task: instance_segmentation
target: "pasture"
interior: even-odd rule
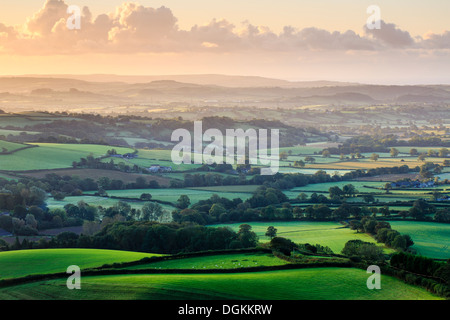
[[[32,250],[24,250],[0,252],[0,279],[16,278],[34,274],[48,274],[53,273],[66,272],[68,266],[76,265],[83,269],[96,267],[117,262],[127,262],[136,261],[146,257],[159,256],[156,254],[143,253],[124,251],[92,249],[36,249]]]
[[[450,224],[427,222],[405,221],[390,221],[391,227],[401,233],[408,234],[411,236],[414,242],[412,249],[416,250],[419,255],[421,255],[432,258],[441,259],[448,259],[450,256]]]
[[[400,280],[381,274],[381,290],[368,290],[366,283],[368,275],[365,270],[349,268],[312,268],[305,269],[224,274],[170,274],[136,275],[86,276],[82,279],[82,290],[68,290],[66,286],[66,278],[53,280],[34,282],[0,289],[0,299],[5,300],[19,299],[23,300],[30,299],[48,300],[57,299],[84,300],[219,300],[227,299],[240,300],[436,300],[442,300],[423,289],[406,284]]]
[[[252,226],[252,230],[258,235],[260,242],[268,242],[270,239],[264,235],[269,226],[274,226],[277,230],[277,236],[287,238],[296,243],[309,243],[313,245],[318,244],[329,247],[334,253],[339,254],[344,247],[346,242],[350,240],[359,240],[376,243],[374,239],[368,235],[363,233],[358,233],[350,228],[346,228],[336,222],[282,222],[274,221],[272,222],[252,222],[246,223]],[[236,223],[232,224],[212,225],[216,227],[228,227],[237,232],[241,223]],[[386,253],[392,252],[394,250],[384,247]]]
[[[0,140],[0,153],[10,153],[15,151],[16,150],[23,148],[30,147],[24,144],[10,142],[2,140]]]
[[[179,259],[174,259],[143,264],[126,267],[124,269],[130,270],[149,269],[200,269],[198,270],[207,269],[233,269],[266,266],[275,266],[287,264],[288,262],[275,257],[270,253],[260,253],[254,252],[252,253],[236,253],[211,255],[196,257],[190,257]]]
[[[18,151],[12,154],[0,155],[0,167],[3,170],[16,171],[39,170],[63,168],[71,168],[74,161],[79,161],[82,157],[84,158],[91,154],[95,157],[106,155],[107,151],[113,148],[119,153],[133,152],[133,150],[128,148],[119,148],[103,145],[77,144],[62,144],[41,143],[35,144],[37,147]]]

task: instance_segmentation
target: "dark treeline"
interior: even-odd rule
[[[356,170],[340,175],[335,174],[331,175],[322,170],[318,170],[315,174],[294,173],[288,174],[277,173],[273,175],[265,175],[253,174],[251,178],[247,179],[243,175],[239,176],[224,177],[213,172],[203,173],[187,173],[184,177],[184,181],[172,181],[170,187],[172,188],[195,187],[230,185],[263,185],[284,190],[305,186],[309,184],[314,184],[330,182],[349,181],[357,178],[388,174],[402,174],[411,172],[411,169],[406,165],[395,167],[382,167],[365,170],[361,169]],[[415,168],[412,170],[419,170],[419,168]]]
[[[4,243],[2,249],[11,250],[38,248],[89,248],[119,250],[155,253],[171,254],[202,251],[247,248],[255,247],[258,242],[258,238],[249,225],[242,225],[237,233],[229,228],[221,227],[215,228],[189,224],[182,224],[174,223],[162,224],[154,222],[130,221],[128,222],[117,222],[106,226],[99,232],[92,236],[67,232],[62,233],[50,240],[42,239],[36,242],[22,241],[22,244],[18,240],[12,245],[6,248]]]
[[[18,135],[11,135],[0,137],[7,140],[17,142],[44,142],[67,143],[87,143],[104,144],[128,147],[131,146],[123,139],[119,138],[124,127],[136,137],[149,140],[149,142],[140,142],[135,147],[144,148],[165,147],[164,142],[171,142],[171,132],[182,127],[193,132],[193,122],[184,120],[180,117],[175,119],[153,119],[149,117],[134,116],[132,115],[110,116],[91,114],[72,114],[64,112],[48,113],[49,117],[54,117],[53,121],[20,127],[6,126],[5,129],[20,130],[25,133]],[[241,121],[227,117],[211,116],[202,119],[203,129],[216,128],[223,132],[227,129],[250,125],[256,128],[279,128],[283,134],[283,140],[279,142],[281,147],[296,145],[300,143],[307,143],[309,134],[319,135],[328,140],[328,134],[321,132],[314,128],[295,128],[278,121],[270,121],[265,119]],[[27,131],[40,132],[36,134],[26,134]],[[98,139],[92,137],[103,137]],[[154,141],[162,141],[160,143]]]
[[[450,147],[450,141],[445,141],[438,137],[427,137],[415,136],[408,140],[398,140],[395,135],[390,135],[379,137],[380,136],[361,135],[347,140],[338,147],[332,148],[326,148],[330,153],[335,155],[344,154],[375,152],[389,152],[391,147],[405,146],[418,147]]]
[[[412,285],[421,286],[432,292],[448,299],[450,296],[450,258],[446,262],[439,262],[429,258],[402,252],[400,252],[393,255],[390,260],[390,264],[391,268],[384,269],[383,272],[397,277]]]

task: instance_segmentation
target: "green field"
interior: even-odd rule
[[[111,250],[89,249],[35,249],[33,250],[24,250],[0,252],[0,279],[14,278],[21,277],[33,274],[44,274],[66,272],[67,268],[72,265],[77,265],[82,269],[95,267],[99,267],[105,264],[110,264],[116,262],[127,262],[140,260],[145,257],[159,256],[155,254]]]
[[[0,151],[1,153],[12,152],[18,149],[27,147],[27,145],[22,144],[18,143],[8,142],[9,141],[0,140]]]
[[[12,154],[4,155],[0,155],[0,168],[3,170],[18,171],[68,168],[72,167],[73,161],[78,161],[92,153],[95,158],[106,154],[108,150],[116,149],[118,153],[122,153],[133,152],[133,150],[128,148],[120,148],[102,145],[78,144],[63,144],[41,143],[39,144],[33,144],[39,146],[34,148],[30,148],[18,151]]]
[[[390,221],[391,227],[401,233],[408,234],[412,237],[414,244],[411,248],[416,250],[418,254],[432,258],[443,259],[450,259],[450,224],[427,222],[403,221]]]
[[[201,200],[205,200],[209,199],[212,195],[216,194],[222,197],[227,198],[231,200],[235,198],[239,198],[244,201],[252,196],[252,193],[240,192],[218,192],[202,190],[189,189],[185,188],[181,189],[169,189],[164,188],[160,189],[140,189],[118,190],[108,190],[107,192],[109,196],[121,197],[128,198],[139,198],[142,193],[150,193],[152,196],[152,200],[157,200],[169,202],[174,203],[178,200],[181,195],[187,195],[190,199],[192,204],[196,203]]]
[[[423,289],[406,284],[399,280],[385,275],[381,275],[381,290],[369,290],[366,284],[368,276],[365,270],[346,268],[315,268],[309,269],[223,274],[172,274],[138,275],[86,276],[82,278],[81,290],[68,290],[66,286],[66,278],[25,284],[0,289],[0,300],[21,299],[37,299],[41,300],[54,299],[89,300],[205,300],[229,299],[258,300],[434,300],[440,299]]]
[[[137,265],[124,268],[125,269],[133,270],[144,269],[222,269],[232,269],[262,266],[275,266],[287,264],[287,262],[276,257],[269,253],[250,253],[240,254],[231,253],[229,254],[224,254],[212,255],[197,257],[193,257],[154,262],[146,264]]]
[[[274,221],[272,222],[252,222],[246,223],[252,226],[252,229],[259,237],[260,242],[268,242],[269,238],[264,235],[267,230],[268,226],[274,226],[277,230],[277,236],[287,238],[296,243],[302,243],[319,244],[323,246],[327,246],[335,253],[340,253],[344,247],[347,241],[359,239],[364,241],[376,243],[374,239],[368,235],[363,233],[357,233],[349,228],[345,228],[340,224],[336,222],[280,222]],[[228,227],[235,231],[239,231],[239,226],[243,223],[236,223],[232,224],[213,225],[215,226]],[[392,252],[393,249],[385,248],[385,252]]]

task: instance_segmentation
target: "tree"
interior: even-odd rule
[[[140,200],[146,201],[150,201],[152,199],[152,195],[149,193],[142,193],[140,196]]]
[[[303,160],[299,160],[294,162],[294,167],[298,167],[302,168],[305,167],[305,162]]]
[[[444,158],[448,156],[449,152],[450,151],[446,148],[441,148],[439,151],[439,155],[438,153],[439,157],[440,157]]]
[[[243,248],[255,247],[257,245],[258,241],[258,237],[255,232],[251,231],[252,229],[251,225],[246,224],[242,224],[239,226],[239,230],[237,234],[237,237]]]
[[[222,204],[218,203],[214,203],[211,207],[209,211],[209,214],[217,218],[222,214],[226,212],[226,210],[223,206]]]
[[[388,181],[385,185],[386,194],[387,194],[390,192],[388,191],[392,189],[392,184],[389,182]]]
[[[25,219],[26,216],[28,212],[26,207],[22,205],[16,205],[13,212],[12,217],[19,219]]]
[[[328,150],[323,150],[322,155],[322,157],[329,158],[331,155],[330,151]]]
[[[363,200],[367,203],[373,202],[375,201],[375,197],[371,194],[367,194],[363,195]]]
[[[190,203],[190,198],[186,195],[181,195],[177,201],[176,206],[180,209],[184,209],[188,208],[191,202]]]
[[[25,221],[26,225],[30,226],[31,228],[36,229],[38,224],[34,216],[35,215],[29,214],[27,214],[25,218]]]
[[[337,200],[341,198],[344,194],[343,190],[341,190],[338,186],[334,186],[329,188],[329,195],[330,199],[335,200]]]
[[[399,150],[395,148],[391,148],[390,151],[391,158],[392,157],[397,157],[399,153]]]
[[[140,218],[140,220],[147,221],[159,221],[161,218],[164,212],[163,211],[162,206],[157,203],[151,202],[146,202],[142,208],[142,214]]]
[[[65,194],[61,192],[55,192],[53,193],[53,197],[56,201],[60,201],[64,200],[65,196]]]
[[[298,200],[303,201],[307,200],[308,197],[307,194],[306,194],[303,192],[301,192],[297,197]]]
[[[411,148],[409,154],[412,156],[417,156],[418,154],[418,150],[414,148]]]
[[[345,185],[344,185],[342,190],[345,196],[348,197],[352,197],[357,191],[353,184],[347,184]]]
[[[311,156],[306,156],[304,159],[305,162],[308,162],[312,164],[315,163],[315,158]]]
[[[421,161],[424,162],[427,156],[427,154],[425,153],[423,153],[419,155],[417,159],[419,160],[417,161]]]
[[[298,247],[295,243],[288,239],[280,237],[275,237],[271,239],[270,244],[270,248],[275,251],[281,252],[283,254],[287,256],[290,256],[292,251]]]
[[[272,240],[275,236],[276,238],[277,230],[275,227],[271,226],[269,226],[266,231],[265,236],[269,237]]]
[[[346,242],[343,251],[342,249],[342,254],[351,257],[357,257],[364,260],[371,261],[380,261],[384,260],[383,249],[375,244],[374,243],[366,242],[359,240],[350,240]]]
[[[45,200],[47,199],[47,195],[46,191],[38,187],[34,186],[33,185],[30,189],[29,199],[27,202],[28,205],[40,205],[44,204]]]
[[[288,157],[288,153],[284,151],[280,153],[279,156],[279,160],[286,160]]]
[[[375,161],[377,161],[379,159],[379,155],[375,153],[371,153],[373,154],[371,155],[370,160]]]

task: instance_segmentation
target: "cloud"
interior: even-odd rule
[[[62,19],[68,16],[67,11],[68,5],[62,0],[47,0],[43,7],[36,13],[32,17],[27,20],[26,24],[26,28],[29,32],[38,34],[43,36],[51,33],[55,25]]]
[[[0,52],[24,55],[74,54],[95,53],[171,53],[192,52],[245,53],[277,52],[294,54],[321,51],[336,51],[349,52],[362,51],[373,52],[389,49],[417,49],[424,48],[434,50],[449,49],[450,35],[449,30],[441,34],[431,34],[423,38],[413,39],[408,31],[402,30],[394,24],[381,21],[381,30],[369,30],[365,25],[362,36],[351,30],[343,32],[325,30],[313,27],[298,30],[291,26],[286,26],[281,33],[275,33],[266,26],[257,26],[246,22],[239,28],[225,19],[214,19],[204,25],[196,25],[187,30],[181,30],[177,24],[178,20],[168,7],[155,8],[147,7],[136,3],[126,2],[116,8],[114,12],[101,14],[94,18],[88,7],[83,7],[81,15],[81,30],[71,30],[67,28],[67,21],[71,15],[67,13],[68,5],[62,0],[47,0],[41,9],[32,16],[20,27],[10,27],[0,24]]]
[[[408,32],[400,29],[394,24],[390,23],[386,23],[381,19],[380,29],[370,29],[364,26],[364,30],[366,34],[370,36],[374,39],[381,42],[380,44],[393,48],[401,48],[408,47],[414,45],[415,41]]]
[[[450,49],[450,31],[446,31],[442,34],[436,34],[430,33],[425,35],[425,39],[422,42],[422,46],[423,48],[432,49]]]

